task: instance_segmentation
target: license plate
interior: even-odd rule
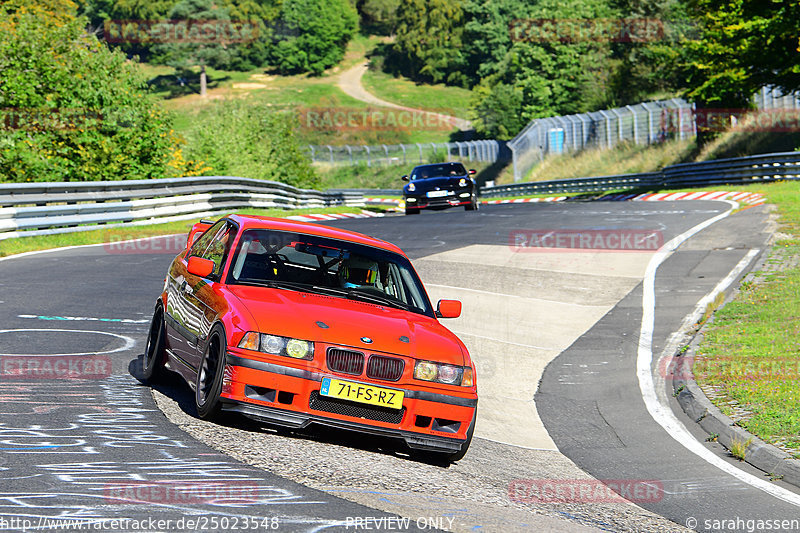
[[[340,380],[332,378],[323,378],[320,391],[320,395],[373,405],[397,409],[401,409],[404,396],[402,391],[387,389],[361,383]]]
[[[442,197],[447,196],[453,194],[449,191],[430,191],[426,194],[429,198],[438,197]]]

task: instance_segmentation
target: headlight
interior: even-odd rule
[[[467,185],[467,181],[465,178],[461,178],[458,183],[459,187],[466,187]]]
[[[289,339],[286,344],[286,353],[291,357],[299,359],[303,359],[307,357],[309,353],[313,353],[313,345],[309,342],[296,339]]]
[[[314,346],[312,342],[303,340],[267,334],[260,334],[256,332],[247,332],[242,338],[238,345],[239,348],[257,351],[270,354],[291,357],[297,359],[302,359],[309,360],[313,359]]]
[[[473,386],[473,374],[471,368],[425,361],[417,361],[415,365],[414,374],[415,379],[452,385],[458,385],[470,387]]]
[[[408,191],[412,192],[416,190],[416,186],[412,183],[409,183],[408,186]]]
[[[459,381],[461,368],[449,365],[439,365],[439,381],[448,384],[454,384]]]

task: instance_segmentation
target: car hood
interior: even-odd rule
[[[283,336],[353,347],[358,349],[389,353],[459,365],[466,364],[461,341],[451,332],[433,318],[400,309],[332,296],[269,288],[245,286],[229,286],[228,290],[245,306],[256,321],[259,331]],[[370,345],[362,341],[361,337],[367,337],[373,341]]]

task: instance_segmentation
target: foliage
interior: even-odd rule
[[[0,7],[0,103],[4,126],[0,131],[0,181],[84,181],[149,178],[181,175],[197,167],[183,158],[180,141],[171,130],[171,118],[146,93],[146,84],[135,65],[128,62],[123,54],[111,51],[84,30],[86,21],[63,10],[49,11],[34,3],[14,2]]]
[[[512,40],[503,58],[482,81],[475,91],[473,119],[476,131],[488,137],[508,139],[520,131],[523,124],[536,117],[578,113],[601,108],[608,100],[608,74],[611,70],[609,44],[601,40],[583,39],[568,35],[553,35],[543,39],[522,29]],[[575,19],[602,20],[611,18],[612,13],[602,0],[545,0],[529,7],[527,15],[531,20],[571,20]]]
[[[393,35],[395,31],[397,23],[397,10],[401,0],[359,0],[356,5],[361,18],[361,25],[364,30],[381,35]]]
[[[461,53],[463,28],[463,12],[460,0],[401,0],[397,10],[397,32],[394,44],[386,48],[385,52],[388,56],[385,65],[394,73],[401,73],[417,80],[436,83],[444,81],[450,84],[461,85],[466,81],[458,67],[464,63]]]
[[[294,127],[296,119],[292,112],[278,111],[268,104],[236,99],[216,102],[210,105],[199,113],[187,135],[190,157],[202,157],[210,167],[202,175],[228,175],[277,181],[303,188],[316,188],[319,179],[311,165],[310,160],[300,149],[295,137]]]
[[[275,63],[281,73],[293,73],[308,72],[318,75],[342,60],[348,42],[358,30],[358,14],[349,0],[284,0],[280,20],[281,25],[286,33],[285,37],[278,40],[272,52]]]
[[[687,96],[705,105],[723,108],[740,108],[749,106],[754,92],[763,85],[775,85],[789,92],[800,88],[800,3],[795,1],[775,0],[760,2],[741,0],[690,0],[691,11],[700,22],[702,30],[700,39],[688,43],[689,59],[686,65],[688,82]]]

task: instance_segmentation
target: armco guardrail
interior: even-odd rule
[[[800,179],[800,152],[787,152],[675,165],[667,167],[658,172],[557,180],[537,182],[519,183],[481,188],[481,196],[486,197],[497,197],[530,194],[590,193],[626,189],[655,189],[708,186],[713,185],[738,185]]]
[[[660,186],[662,178],[661,173],[645,173],[643,174],[634,174],[580,178],[522,183],[481,188],[481,197],[496,197],[535,194],[558,194],[565,193],[598,192],[621,189],[644,188],[655,188]]]
[[[266,208],[279,207],[288,209],[342,205],[363,206],[363,194],[347,191],[327,192],[299,189],[282,183],[245,178],[224,176],[220,177],[193,177],[165,179],[94,182],[52,182],[9,184],[0,184],[0,240],[16,237],[73,232],[127,225],[135,225],[191,219],[243,208]]]

